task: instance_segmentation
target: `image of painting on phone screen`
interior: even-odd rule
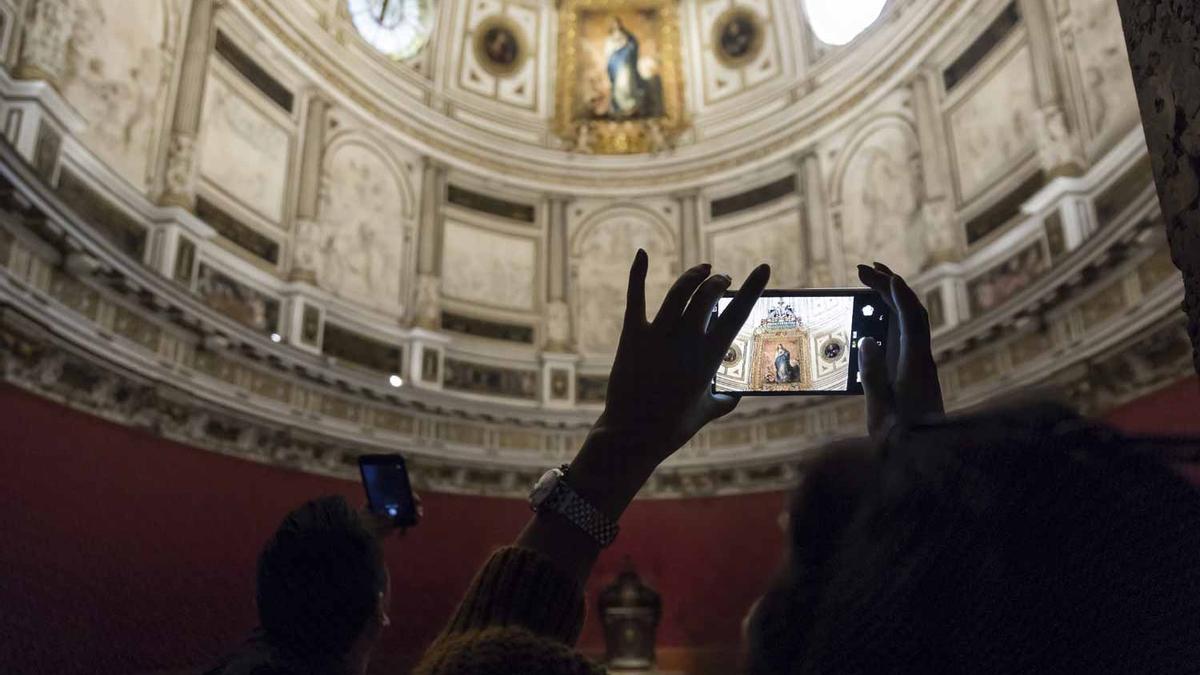
[[[853,291],[841,291],[835,294],[817,295],[807,292],[793,295],[767,294],[759,299],[725,355],[714,380],[714,391],[753,394],[861,394],[861,384],[858,380],[856,342],[861,335],[871,335],[881,339],[886,335],[886,317],[881,304],[870,299],[877,296]],[[732,298],[726,297],[718,302],[717,313],[723,312]]]

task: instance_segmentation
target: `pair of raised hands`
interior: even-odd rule
[[[721,315],[710,322],[714,306],[733,282],[727,275],[713,275],[710,264],[694,266],[679,276],[651,321],[646,317],[645,282],[649,262],[646,252],[639,250],[630,269],[626,313],[608,388],[605,409],[595,429],[640,441],[628,444],[628,452],[642,455],[629,460],[655,467],[683,445],[705,424],[734,410],[738,397],[712,393],[711,383],[722,358],[770,280],[770,268],[764,264],[752,271]],[[874,267],[858,266],[860,281],[880,294],[893,313],[886,349],[868,337],[859,344],[860,370],[866,395],[868,431],[873,437],[884,433],[893,423],[913,421],[943,412],[942,397],[932,354],[927,313],[912,289],[886,266],[876,263]]]

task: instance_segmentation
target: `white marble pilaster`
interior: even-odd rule
[[[197,141],[213,33],[213,21],[217,0],[192,0],[186,30],[184,50],[172,119],[163,193],[160,201],[166,205],[178,206],[191,210],[195,207],[197,176]]]
[[[78,16],[73,4],[64,0],[31,0],[26,9],[27,20],[23,32],[23,37],[16,74],[19,79],[42,80],[58,87],[67,62],[68,46]]]

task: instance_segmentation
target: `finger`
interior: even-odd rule
[[[877,341],[869,337],[863,337],[858,344],[859,369],[866,400],[868,432],[873,436],[885,429],[894,408],[894,399],[888,376],[884,353]]]
[[[678,278],[665,297],[661,306],[652,324],[656,328],[670,329],[674,326],[683,313],[688,301],[703,281],[708,278],[711,271],[711,265],[705,263],[693,267],[686,271]]]
[[[890,294],[896,307],[903,334],[908,338],[928,336],[929,328],[927,313],[916,294],[899,275],[891,277]]]
[[[627,294],[627,303],[625,317],[625,328],[637,327],[642,325],[646,322],[645,299],[645,283],[648,267],[648,256],[643,249],[639,249],[636,254],[630,270]]]
[[[709,394],[706,406],[706,415],[708,422],[724,416],[732,412],[736,407],[740,401],[740,397],[728,394]]]
[[[898,276],[895,272],[890,269],[887,265],[878,261],[874,261],[874,267],[878,270],[889,276]]]
[[[771,272],[769,265],[763,263],[750,273],[730,303],[718,318],[710,333],[714,351],[723,355],[745,322],[769,281]]]
[[[679,325],[681,330],[696,333],[705,333],[705,328],[718,301],[731,284],[733,280],[727,275],[715,275],[704,281],[692,297]]]
[[[858,264],[857,269],[859,278],[862,283],[877,290],[885,285],[888,279],[887,275],[865,264]]]
[[[878,293],[885,304],[895,313],[896,309],[895,304],[892,298],[890,284],[891,276],[867,266],[861,264],[857,266],[860,280],[862,283]]]

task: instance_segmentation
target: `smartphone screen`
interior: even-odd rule
[[[868,289],[819,289],[815,290],[768,290],[763,293],[725,355],[714,379],[714,392],[750,395],[851,395],[864,393],[858,368],[857,344],[862,337],[873,336],[882,346],[887,337],[890,311],[876,292]],[[718,303],[714,318],[724,311],[735,294],[729,291]]]
[[[389,518],[398,525],[406,526],[416,524],[416,510],[408,474],[403,457],[397,454],[390,455],[364,455],[359,458],[359,466],[370,510],[379,515]]]

